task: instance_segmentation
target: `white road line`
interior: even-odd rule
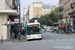
[[[54,41],[52,40],[47,40],[50,41]]]
[[[67,41],[67,39],[62,39],[65,41]]]
[[[60,41],[62,40],[56,39],[56,41]]]
[[[71,40],[75,40],[75,39],[69,39]]]

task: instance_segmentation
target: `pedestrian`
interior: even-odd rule
[[[19,31],[17,29],[17,35],[16,33],[17,37],[18,39],[18,33]]]
[[[15,28],[14,33],[14,37],[16,40],[17,35],[16,37],[17,31]]]
[[[24,27],[23,32],[24,37],[26,34],[26,29]]]
[[[18,34],[18,39],[21,40],[21,29],[19,27]]]
[[[23,31],[23,29],[19,30],[21,31],[21,39],[23,39],[23,34],[24,36]]]
[[[72,33],[72,29],[70,29],[70,35]]]

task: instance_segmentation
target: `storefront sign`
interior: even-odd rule
[[[73,22],[71,22],[71,26],[73,26]]]
[[[63,22],[66,23],[66,19],[62,19]]]

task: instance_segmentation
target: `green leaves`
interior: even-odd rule
[[[54,11],[53,9],[50,14],[42,15],[38,20],[41,24],[46,25],[51,25],[55,23],[56,22],[58,22],[57,15],[58,17],[58,7],[56,7]]]

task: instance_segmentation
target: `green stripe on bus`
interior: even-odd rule
[[[39,23],[39,31],[41,35],[41,30],[40,25]]]
[[[27,26],[26,24],[26,33],[28,36]]]

